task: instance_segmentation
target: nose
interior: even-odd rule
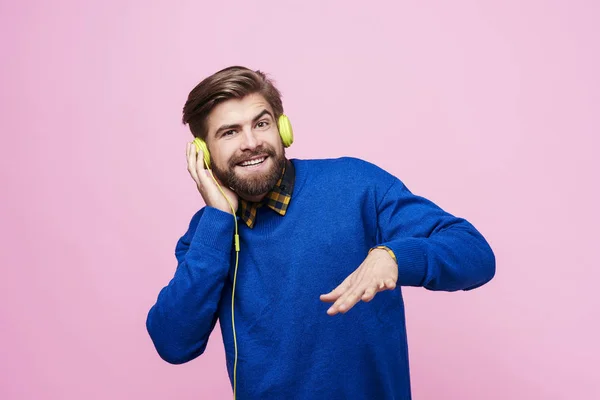
[[[252,150],[259,146],[260,142],[260,140],[252,129],[244,129],[243,134],[242,132],[243,138],[241,148],[242,151],[248,150]]]

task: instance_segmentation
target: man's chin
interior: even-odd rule
[[[250,177],[243,177],[237,176],[236,181],[232,187],[237,194],[243,197],[254,197],[267,194],[275,185],[277,181],[272,179],[269,182],[269,174],[264,173],[259,176]]]
[[[255,197],[267,194],[276,184],[280,176],[281,172],[272,157],[268,157],[262,164],[270,164],[263,167],[265,168],[254,168],[244,169],[248,167],[235,166],[233,172],[235,178],[232,183],[232,187],[236,192],[239,195],[243,197]]]

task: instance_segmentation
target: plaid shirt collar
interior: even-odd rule
[[[281,177],[271,191],[259,202],[249,202],[240,198],[240,207],[238,211],[238,215],[246,224],[249,228],[253,228],[256,220],[257,211],[262,205],[266,205],[274,211],[283,216],[285,215],[290,202],[295,180],[295,170],[291,161],[286,160]]]

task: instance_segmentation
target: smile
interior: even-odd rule
[[[246,167],[253,166],[261,164],[265,161],[267,157],[262,157],[258,158],[246,161],[238,164],[239,166]]]

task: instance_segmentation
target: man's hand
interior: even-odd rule
[[[369,302],[373,299],[376,293],[385,290],[393,290],[396,286],[398,275],[398,267],[396,262],[386,250],[382,249],[373,249],[360,266],[339,285],[339,286],[329,293],[321,295],[320,299],[325,302],[335,302],[328,310],[326,314],[334,315],[339,312],[345,313],[359,301]]]
[[[231,207],[215,183],[209,172],[205,168],[203,154],[198,154],[195,143],[187,143],[186,153],[188,166],[188,171],[196,184],[199,191],[206,205],[210,206],[231,214],[233,205],[233,215],[237,211],[238,205],[238,197],[232,190],[223,185],[219,182],[221,188],[231,203]]]

